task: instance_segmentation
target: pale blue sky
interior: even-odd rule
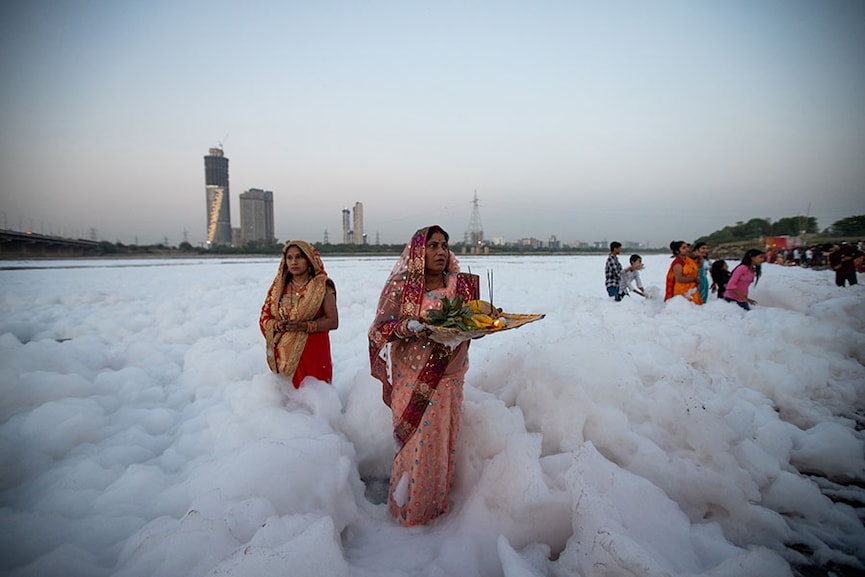
[[[369,240],[402,244],[417,227],[437,221],[460,240],[470,223],[472,194],[477,190],[486,237],[558,239],[563,241],[632,240],[665,246],[673,239],[690,240],[751,216],[775,219],[809,212],[823,227],[865,209],[865,1],[458,2],[149,2],[12,0],[0,11],[0,190],[6,227],[87,236],[94,227],[103,240],[141,243],[203,241],[206,223],[203,156],[221,141],[229,158],[233,226],[239,226],[238,194],[251,187],[273,190],[278,239],[341,240],[341,209],[363,201]]]

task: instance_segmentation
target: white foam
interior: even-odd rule
[[[856,484],[865,480],[861,415],[865,402],[865,288],[834,288],[829,272],[769,266],[752,294],[760,304],[750,313],[713,298],[704,307],[633,296],[610,303],[603,286],[603,257],[464,257],[462,269],[495,270],[495,304],[512,313],[546,312],[545,320],[472,342],[456,475],[450,513],[427,526],[403,529],[389,516],[383,492],[368,498],[365,486],[385,488],[393,452],[391,416],[369,371],[366,333],[392,259],[324,259],[338,290],[340,329],[333,333],[334,385],[308,380],[299,391],[268,372],[256,319],[277,262],[273,259],[150,263],[143,268],[121,260],[104,266],[0,271],[0,533],[0,575],[263,575],[471,575],[520,577],[596,573],[655,575],[792,575],[790,563],[812,560],[865,564],[865,532],[859,519],[865,497]],[[642,277],[649,290],[660,294],[669,258],[649,255]]]

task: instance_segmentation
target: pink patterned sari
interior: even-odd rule
[[[445,289],[427,292],[424,287],[425,249],[428,227],[416,232],[394,268],[381,294],[375,320],[369,331],[371,373],[383,383],[383,400],[392,409],[392,422],[397,451],[392,467],[389,496],[389,507],[393,515],[405,526],[423,524],[448,511],[447,497],[454,480],[456,443],[459,431],[464,377],[468,367],[468,340],[453,349],[429,339],[426,334],[416,335],[406,328],[409,321],[424,318],[429,310],[441,307],[441,299],[461,296],[465,301],[478,297],[477,276],[459,273],[458,262],[452,253],[447,267]]]

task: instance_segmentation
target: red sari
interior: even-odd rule
[[[310,376],[328,383],[332,383],[332,360],[329,336],[329,332],[318,332],[308,334],[296,368],[292,376],[293,387],[298,388],[305,377]],[[282,364],[283,352],[284,348],[277,346],[274,350],[277,365]],[[320,318],[324,316],[322,307],[313,320]]]

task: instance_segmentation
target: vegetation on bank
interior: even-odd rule
[[[706,242],[712,249],[712,256],[717,258],[738,257],[749,248],[760,248],[765,237],[799,237],[802,244],[811,246],[841,240],[854,241],[865,238],[865,214],[841,219],[822,231],[818,230],[817,221],[814,217],[797,216],[782,218],[773,223],[768,219],[755,218],[745,222],[738,222],[734,225],[725,227],[706,236],[698,238],[695,242]]]
[[[713,246],[739,242],[748,239],[756,239],[768,236],[789,236],[794,237],[805,236],[810,243],[816,238],[829,240],[847,237],[852,239],[865,237],[865,215],[860,215],[839,220],[823,231],[818,230],[816,218],[799,216],[782,218],[774,223],[767,219],[754,218],[746,222],[739,222],[732,226],[725,227],[697,240],[706,242]]]
[[[754,218],[746,222],[739,222],[734,225],[727,226],[704,237],[700,237],[697,241],[705,242],[711,246],[717,246],[729,243],[737,243],[744,240],[757,239],[768,236],[798,236],[818,233],[817,220],[813,217],[800,217],[788,217],[780,219],[774,223],[767,219]]]

